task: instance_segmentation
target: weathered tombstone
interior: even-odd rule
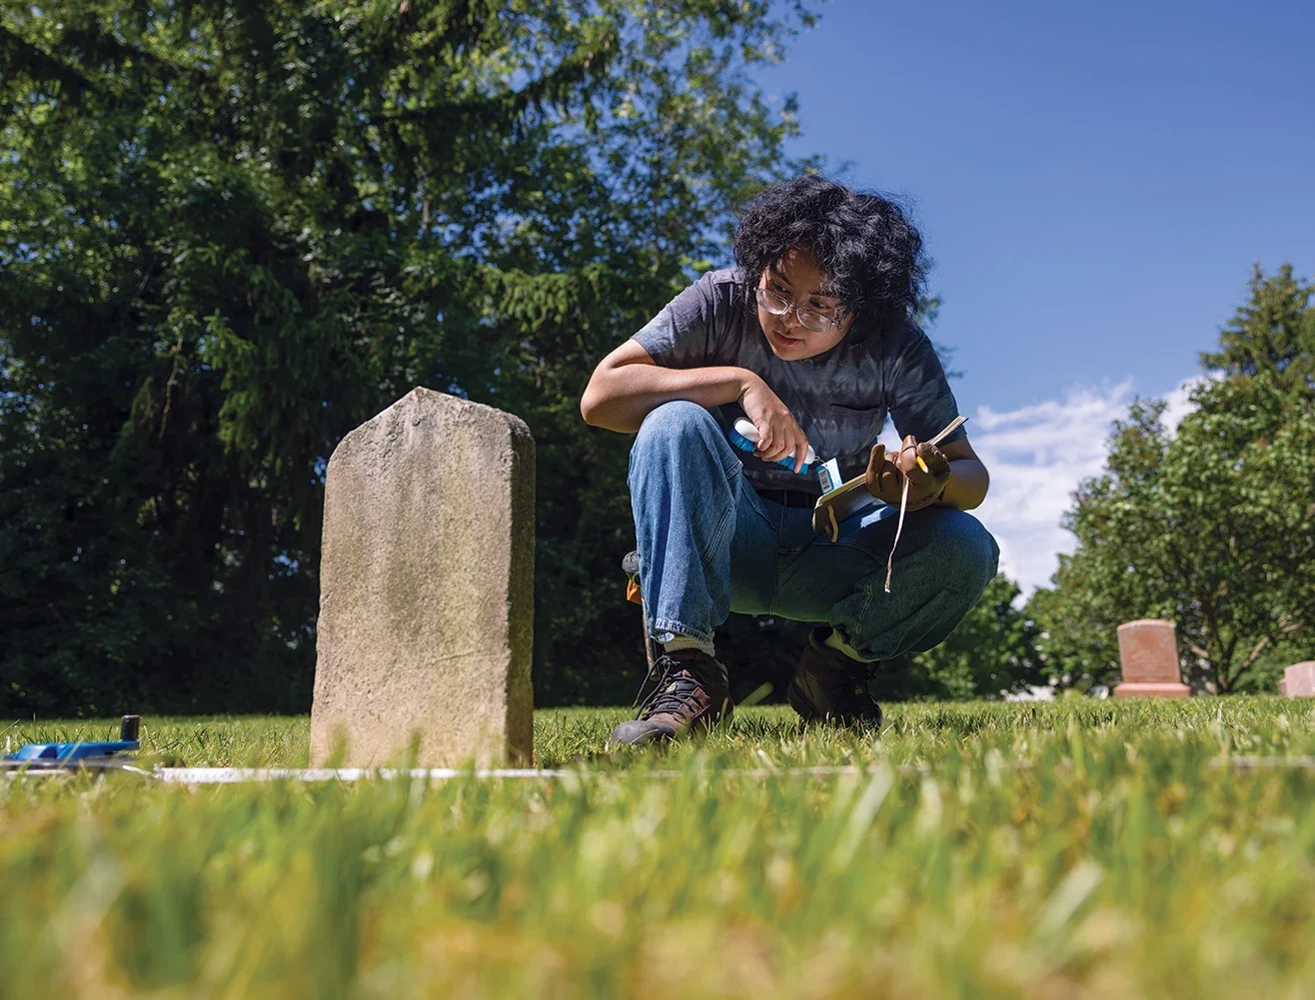
[[[1280,683],[1280,693],[1290,696],[1315,696],[1315,661],[1306,661],[1286,667],[1283,679]]]
[[[1190,693],[1189,687],[1182,683],[1176,641],[1176,628],[1173,622],[1152,619],[1134,621],[1120,625],[1117,630],[1123,683],[1116,686],[1113,693],[1117,697],[1187,697]]]
[[[419,387],[341,440],[327,467],[316,666],[311,724],[311,765],[320,767],[343,746],[342,766],[373,767],[402,761],[415,740],[418,766],[490,765],[532,759],[532,699],[531,677],[534,535],[534,442],[524,422],[502,411]]]

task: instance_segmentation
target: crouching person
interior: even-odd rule
[[[972,608],[997,570],[998,546],[968,510],[983,502],[989,477],[961,427],[935,446],[929,440],[955,419],[958,408],[932,344],[913,320],[924,275],[920,235],[894,203],[811,175],[769,187],[743,214],[733,242],[737,267],[706,274],[671,301],[653,320],[599,363],[581,399],[582,417],[592,425],[635,435],[628,472],[648,629],[663,651],[654,666],[656,687],[633,720],[616,727],[611,744],[673,738],[731,715],[727,669],[715,658],[714,631],[734,611],[816,623],[786,695],[804,719],[880,724],[881,710],[868,694],[867,681],[878,662],[939,644]],[[839,523],[835,540],[812,527],[812,509],[822,490],[813,467],[804,469],[810,448],[821,459],[837,458],[843,480],[862,475],[875,501]],[[904,442],[896,454],[875,443],[889,413]],[[905,488],[906,519],[895,555],[891,593],[883,587]],[[756,444],[736,434],[734,422],[744,417],[754,427]]]

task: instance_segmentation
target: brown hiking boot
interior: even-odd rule
[[[687,649],[662,654],[654,663],[648,679],[656,679],[656,686],[642,703],[636,720],[624,722],[615,728],[608,742],[608,748],[618,744],[637,744],[676,738],[695,728],[708,728],[722,719],[729,720],[733,711],[726,669],[719,661],[698,649]]]
[[[807,720],[824,720],[842,723],[863,722],[879,727],[882,722],[882,710],[868,692],[867,684],[874,674],[877,664],[855,661],[836,649],[823,644],[827,630],[819,629],[810,633],[809,644],[802,653],[796,672],[787,690],[787,700],[800,716]]]

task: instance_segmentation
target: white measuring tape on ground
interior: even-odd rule
[[[514,769],[464,769],[442,768],[390,769],[331,768],[309,769],[277,768],[203,768],[165,767],[152,769],[122,768],[168,783],[190,785],[285,781],[322,782],[354,782],[405,778],[433,782],[473,778],[480,780],[562,780],[634,776],[668,780],[687,777],[769,778],[774,777],[869,777],[892,772],[904,776],[928,774],[934,770],[927,764],[891,765],[875,763],[869,765],[836,765],[710,769],[690,771],[670,769],[652,770]],[[1315,770],[1315,756],[1222,756],[1208,760],[1209,767],[1239,770]],[[1005,764],[1009,770],[1029,770],[1032,766],[1030,761],[1020,760]]]
[[[314,768],[138,767],[126,763],[118,767],[85,771],[75,768],[47,768],[15,769],[2,773],[9,778],[71,777],[80,774],[130,773],[163,783],[189,786],[297,781],[307,783],[350,783],[401,779],[433,783],[470,778],[478,780],[541,780],[574,781],[590,779],[639,777],[666,780],[688,777],[773,778],[875,777],[894,773],[904,777],[932,773],[930,765],[855,765],[673,770],[606,770],[511,768],[491,769],[417,768],[412,769]],[[1315,756],[1267,757],[1243,756],[1221,756],[1207,761],[1210,768],[1244,771],[1291,770],[1315,772]],[[1029,770],[1033,764],[1022,759],[1004,765],[1008,770]]]
[[[702,771],[661,770],[630,772],[619,770],[542,769],[471,769],[429,768],[403,769],[319,768],[303,769],[281,768],[190,768],[183,767],[138,768],[129,765],[120,769],[169,783],[188,785],[283,781],[326,782],[353,782],[404,778],[431,782],[455,780],[465,778],[507,780],[579,779],[637,774],[649,778],[671,779],[687,776],[715,776],[760,778],[781,776],[802,777],[859,776],[878,773],[886,769],[883,765],[864,767],[854,765],[739,769],[710,769]]]

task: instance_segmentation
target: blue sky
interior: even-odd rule
[[[1184,381],[1199,374],[1198,358],[1244,298],[1253,261],[1271,271],[1288,260],[1306,277],[1315,270],[1315,2],[985,3],[939,0],[900,4],[834,0],[823,5],[821,24],[791,41],[786,62],[757,75],[769,93],[798,93],[804,133],[791,152],[824,155],[849,184],[895,194],[911,206],[935,261],[930,287],[945,299],[934,338],[955,348],[956,393],[979,448],[993,452],[993,495],[981,517],[1003,537],[1007,566],[1029,587],[1044,583],[1065,540],[1056,523],[1078,478],[1098,471],[1109,424],[1135,395],[1170,395],[1181,413]],[[1049,492],[1031,512],[1018,509],[1040,488]]]

